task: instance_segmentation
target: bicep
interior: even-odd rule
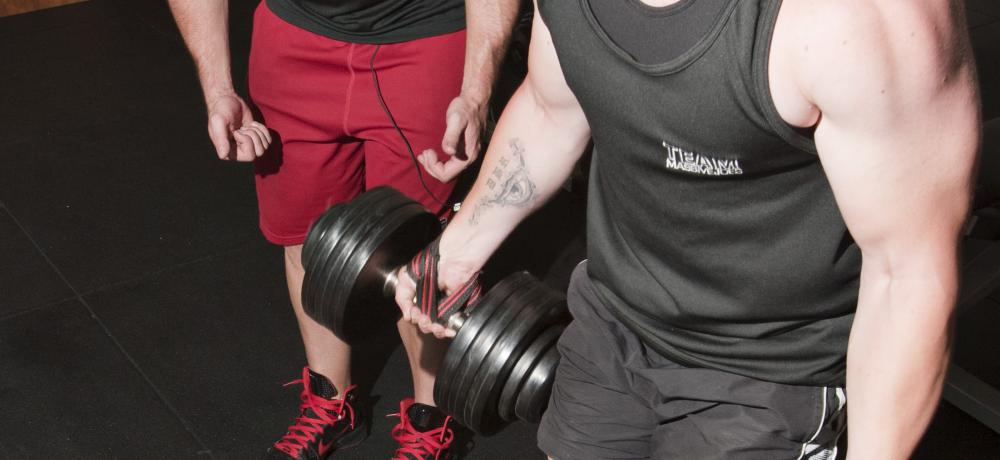
[[[561,134],[574,138],[588,138],[590,133],[584,113],[575,96],[567,83],[562,71],[551,36],[536,6],[533,21],[528,60],[528,72],[521,89],[523,96],[531,98],[530,102],[545,117],[547,122],[558,125]]]
[[[966,215],[970,194],[970,180],[977,144],[976,117],[959,100],[939,101],[912,108],[924,113],[903,115],[888,113],[880,120],[870,114],[865,116],[873,124],[866,126],[848,121],[841,123],[833,116],[822,119],[816,130],[816,141],[822,163],[846,223],[854,238],[867,253],[895,242],[908,245],[932,236],[950,238],[956,235]]]
[[[851,50],[848,45],[827,62],[834,67],[815,80],[810,93],[822,115],[814,133],[820,158],[847,226],[864,253],[866,261],[881,260],[892,266],[902,258],[927,256],[932,259],[952,256],[959,232],[967,213],[971,187],[971,180],[979,139],[978,108],[971,60],[960,55],[961,46],[940,46],[947,38],[930,34],[907,41],[889,29],[859,45],[865,49]],[[920,30],[919,24],[910,29]]]
[[[494,192],[492,178],[502,178],[512,163],[527,175],[518,175],[531,180],[531,189],[547,199],[564,181],[583,152],[590,137],[589,126],[581,108],[563,76],[551,37],[536,8],[529,48],[528,73],[505,107],[494,131],[477,180],[469,195],[470,199]]]

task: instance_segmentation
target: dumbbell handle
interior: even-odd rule
[[[447,323],[443,325],[446,329],[456,334],[461,328],[469,316],[468,312],[462,311],[451,315],[448,319]],[[385,276],[385,283],[383,287],[383,295],[387,298],[391,299],[395,297],[395,291],[398,284],[398,278],[397,274],[398,270],[393,270]]]

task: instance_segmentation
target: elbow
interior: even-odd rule
[[[925,247],[912,247],[902,251],[862,249],[862,264],[860,298],[882,298],[877,304],[896,310],[902,309],[908,312],[919,311],[921,315],[926,315],[943,320],[950,320],[958,299],[959,277],[957,247],[933,249]],[[859,307],[867,302],[859,301]]]

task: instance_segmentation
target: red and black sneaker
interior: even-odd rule
[[[454,427],[455,423],[454,419],[435,407],[415,402],[409,398],[400,402],[400,412],[389,416],[400,416],[400,422],[392,429],[392,437],[400,444],[393,457],[394,460],[444,460],[452,458],[450,453],[455,436]]]
[[[333,451],[355,446],[364,440],[367,435],[367,421],[356,390],[354,386],[348,387],[342,399],[333,399],[337,394],[336,388],[323,376],[305,367],[302,379],[290,382],[285,386],[301,383],[303,387],[301,398],[300,414],[289,428],[286,434],[267,450],[264,459],[299,460],[322,460],[327,458]]]

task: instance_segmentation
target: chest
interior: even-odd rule
[[[552,2],[556,20],[547,21],[565,77],[587,115],[599,149],[605,153],[622,154],[649,165],[674,161],[682,172],[708,171],[715,175],[726,175],[725,171],[765,170],[802,162],[812,147],[808,137],[795,134],[795,128],[810,126],[809,107],[794,88],[787,63],[778,56],[787,44],[784,34],[777,29],[779,1],[729,0],[718,18],[690,47],[668,62],[654,63],[639,62],[617,44],[588,9],[587,0]],[[670,40],[669,31],[663,36],[650,37],[651,41]],[[799,145],[792,145],[787,138],[796,137]]]

